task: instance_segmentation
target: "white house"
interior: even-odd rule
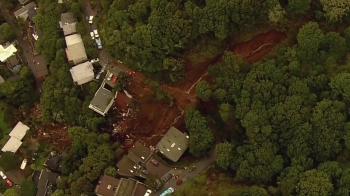
[[[9,136],[13,137],[19,140],[22,140],[23,138],[26,134],[26,133],[30,128],[21,122],[19,121],[17,124],[9,134]]]
[[[87,61],[87,56],[83,42],[80,34],[75,34],[67,36],[66,35],[65,39],[67,47],[66,50],[67,58],[70,64],[72,64],[76,65],[85,61]]]
[[[1,62],[5,62],[8,58],[14,55],[17,51],[16,47],[12,44],[6,47],[6,48],[1,45],[0,46],[0,60]]]
[[[22,144],[23,143],[19,140],[13,137],[11,137],[7,142],[2,149],[3,152],[11,152],[16,153],[19,148]]]
[[[94,74],[92,62],[88,61],[87,62],[79,64],[71,68],[70,70],[74,83],[78,85],[81,85],[91,81],[94,79]]]

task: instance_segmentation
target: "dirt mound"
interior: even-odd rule
[[[178,186],[182,185],[183,181],[180,179],[179,178],[176,182],[177,187]]]

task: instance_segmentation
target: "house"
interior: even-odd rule
[[[76,65],[85,61],[87,61],[87,56],[86,54],[84,45],[80,34],[74,34],[65,37],[67,47],[66,50],[67,58],[69,62],[69,63],[74,64]]]
[[[107,84],[104,82],[103,82],[100,87],[95,94],[93,99],[92,99],[90,103],[89,108],[102,115],[103,116],[105,116],[113,104],[114,101],[113,101],[117,93],[114,96],[112,92],[112,87]]]
[[[25,22],[27,20],[29,16],[28,14],[28,10],[32,8],[37,6],[34,2],[30,2],[30,3],[24,6],[18,10],[14,12],[15,17],[18,19],[18,18],[22,18]]]
[[[49,73],[46,60],[45,61],[44,55],[40,54],[33,56],[34,69],[36,70],[32,70],[33,73],[37,80],[38,80],[42,82],[46,79],[45,78],[49,75]]]
[[[33,22],[34,21],[34,17],[38,14],[38,7],[31,7],[29,8],[28,9],[28,16],[29,20]]]
[[[58,181],[59,177],[56,173],[53,173],[45,169],[43,169],[40,174],[37,186],[37,192],[36,196],[51,196],[56,189],[57,183],[57,179]]]
[[[13,137],[10,137],[10,138],[7,142],[2,149],[3,152],[11,152],[16,153],[18,149],[19,149],[22,144],[23,143],[19,140]]]
[[[12,56],[14,56],[17,51],[16,47],[12,44],[9,45],[5,47],[1,45],[0,46],[0,60],[1,62],[5,62],[6,60]]]
[[[119,179],[121,180],[106,175],[102,175],[100,179],[98,184],[95,189],[95,194],[98,196],[144,196],[148,188],[142,183],[141,183],[136,180],[131,178],[128,179],[124,178]]]
[[[60,28],[62,28],[65,36],[70,35],[76,33],[76,27],[77,21],[72,12],[69,12],[61,14],[61,20],[59,22]]]
[[[55,172],[61,173],[62,171],[63,156],[55,153],[56,152],[51,152],[48,156],[46,160],[43,165],[50,170],[50,171]]]
[[[117,92],[116,98],[115,101],[116,108],[124,110],[128,109],[128,107],[131,101],[131,99],[125,95],[125,94],[121,92]]]
[[[137,141],[128,152],[128,154],[123,157],[116,165],[118,169],[118,174],[122,176],[131,177],[137,176],[140,177],[144,178],[146,177],[142,174],[142,170],[144,170],[144,169],[143,165],[149,160],[152,154],[152,151],[139,142]]]
[[[21,5],[23,5],[29,2],[29,0],[17,0],[19,1]]]
[[[0,76],[0,84],[4,83],[4,81],[5,81],[1,75]]]
[[[156,147],[160,152],[164,156],[174,162],[177,162],[183,154],[187,149],[189,145],[189,136],[185,133],[183,133],[174,127],[171,127],[159,142],[156,146]]]
[[[29,129],[29,127],[24,124],[23,123],[19,121],[13,129],[9,134],[9,136],[13,137],[21,141],[26,134],[26,133]]]
[[[94,70],[92,63],[89,61],[84,62],[86,63],[82,63],[75,66],[70,69],[70,72],[72,76],[73,80],[76,85],[81,85],[91,81],[94,79],[94,73],[93,68]]]

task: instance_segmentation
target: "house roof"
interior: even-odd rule
[[[19,121],[9,134],[9,136],[13,137],[21,141],[26,134],[26,133],[29,129],[29,127],[24,124],[23,123]]]
[[[77,21],[72,12],[69,12],[61,14],[61,20],[59,22],[61,28],[63,29],[64,35],[69,35],[75,33],[76,33],[76,25]]]
[[[14,67],[20,64],[19,59],[18,61],[17,55],[13,55],[9,57],[6,61],[9,63],[11,67]]]
[[[130,179],[121,178],[120,181],[118,188],[117,188],[115,196],[134,196],[136,188],[137,182],[136,180],[129,178]]]
[[[84,83],[91,81],[94,77],[94,73],[93,68],[94,70],[92,63],[89,61],[87,61],[87,62],[79,64],[71,68],[70,71],[74,82],[76,82],[80,85],[83,84],[79,81],[85,80]],[[86,80],[87,78],[90,78],[90,80]]]
[[[179,159],[189,146],[189,138],[187,134],[181,132],[177,129],[175,127],[171,127],[168,131],[159,142],[156,146],[157,150],[158,148],[162,154],[171,160],[175,162],[179,160]]]
[[[16,52],[17,52],[17,51],[16,47],[12,44],[10,45],[5,48],[1,45],[0,46],[0,61],[3,62],[4,62]]]
[[[30,2],[30,3],[24,6],[18,10],[14,12],[15,17],[18,18],[22,18],[23,20],[27,20],[28,16],[29,16],[28,13],[29,8],[34,7],[36,7],[36,4],[34,2]]]
[[[21,4],[23,5],[27,3],[29,0],[18,0],[20,3]]]
[[[35,70],[34,74],[36,78],[42,77],[43,76],[47,76],[49,74],[47,66],[47,63],[44,57],[44,55],[40,54],[35,56],[34,55],[33,61],[34,59],[35,66]]]
[[[109,108],[111,107],[111,103],[113,103],[113,97],[114,97],[113,93],[105,88],[103,87],[108,84],[102,83],[100,87],[95,94],[93,99],[92,99],[90,103],[89,108],[103,115],[108,112]]]
[[[45,169],[44,168],[41,172],[37,186],[38,191],[37,192],[36,196],[51,196],[54,191],[55,191],[54,188],[57,182],[58,175],[49,171]]]
[[[62,165],[61,165],[63,161],[63,157],[60,155],[50,153],[47,158],[44,164],[46,167],[52,171],[61,172],[62,170]]]
[[[134,176],[134,175],[136,171],[133,167],[135,166],[135,162],[132,161],[128,156],[124,155],[122,159],[117,163],[118,172],[120,175],[127,176]]]
[[[29,7],[28,10],[28,16],[31,21],[33,21],[33,19],[38,13],[38,8],[36,7]]]
[[[131,101],[132,100],[123,93],[122,92],[118,92],[115,100],[116,106],[116,107],[120,109],[124,109],[124,110],[128,108],[128,105]]]
[[[137,160],[132,160],[136,163],[139,163],[140,161],[144,162],[152,155],[152,151],[148,148],[146,147],[138,141],[133,145],[133,147],[129,149],[128,153],[128,157],[130,153],[135,155],[136,158],[137,156]]]
[[[67,57],[69,61],[80,60],[78,59],[83,59],[87,60],[87,57],[84,45],[80,34],[74,34],[72,35],[66,36],[65,38],[67,46]]]
[[[10,137],[10,138],[7,142],[2,149],[3,152],[13,152],[13,153],[17,152],[17,151],[20,147],[22,144],[23,143],[19,140],[13,137]]]
[[[104,175],[100,178],[99,183],[96,187],[95,192],[95,193],[99,195],[106,196],[114,196],[114,194],[116,190],[119,185],[120,180],[106,175]]]
[[[4,81],[3,77],[0,75],[0,83],[1,85]]]

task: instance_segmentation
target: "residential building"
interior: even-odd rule
[[[14,56],[17,51],[16,47],[12,44],[9,45],[4,47],[5,46],[0,45],[0,60],[1,62],[5,62],[6,60],[12,56]]]
[[[32,8],[37,6],[34,2],[30,2],[30,3],[24,6],[18,10],[14,12],[15,17],[18,19],[18,18],[22,18],[25,22],[27,20],[29,16],[28,14],[28,10]]]
[[[159,142],[156,146],[156,147],[160,152],[162,155],[174,162],[177,162],[183,154],[187,149],[189,145],[189,136],[185,133],[183,133],[174,127],[171,127]]]
[[[29,129],[29,127],[19,121],[17,124],[9,134],[10,138],[7,142],[2,149],[3,152],[11,152],[15,153],[19,149],[22,144],[22,142],[21,141],[26,134],[26,133]]]
[[[63,156],[54,152],[50,152],[50,153],[47,158],[43,165],[51,171],[54,172],[61,173],[62,171]]]
[[[40,174],[37,186],[37,192],[36,196],[51,196],[54,192],[56,190],[57,182],[58,178],[59,180],[59,176],[55,173],[53,173],[45,169],[43,169]]]
[[[70,35],[76,33],[76,27],[77,21],[72,12],[69,12],[61,14],[61,20],[59,22],[60,26],[63,30],[65,36]]]
[[[94,79],[94,73],[93,68],[94,70],[92,63],[89,61],[84,62],[86,63],[82,63],[75,66],[70,69],[71,74],[74,82],[76,85],[81,85],[91,81]]]
[[[19,149],[22,144],[23,143],[19,140],[13,137],[10,137],[10,138],[4,146],[3,145],[2,151],[5,152],[11,152],[16,153],[18,149]]]
[[[95,94],[93,99],[92,99],[90,103],[89,108],[102,115],[103,116],[105,116],[113,104],[115,96],[117,95],[117,93],[113,94],[112,91],[112,87],[107,84],[104,82],[103,82],[100,87]]]
[[[29,7],[28,10],[28,17],[30,21],[34,21],[34,17],[38,14],[38,7]]]
[[[29,0],[17,0],[19,1],[21,5],[23,5],[29,2]]]
[[[45,61],[44,55],[40,54],[33,56],[34,63],[33,61],[35,70],[32,70],[32,71],[34,75],[39,81],[43,82],[45,79],[49,74],[49,73],[46,60]]]
[[[131,101],[131,99],[125,95],[125,94],[121,92],[117,92],[117,94],[115,100],[115,104],[116,108],[124,110],[128,109],[128,107]]]
[[[144,196],[148,188],[144,184],[137,181],[137,180],[130,178],[129,179],[123,178],[119,179],[121,180],[106,175],[102,175],[100,179],[98,184],[95,189],[95,194],[98,196]]]
[[[128,154],[123,157],[116,165],[118,169],[118,174],[122,176],[131,177],[137,176],[142,178],[146,178],[142,172],[143,169],[144,171],[144,165],[150,158],[152,154],[152,151],[139,142],[137,141],[128,152]]]
[[[69,62],[70,63],[76,65],[83,62],[88,60],[87,57],[84,45],[80,34],[74,34],[65,37],[67,47],[66,50],[67,58]]]
[[[9,136],[13,137],[19,140],[22,140],[26,134],[29,129],[29,127],[24,124],[23,123],[19,121],[13,129],[9,134]]]

